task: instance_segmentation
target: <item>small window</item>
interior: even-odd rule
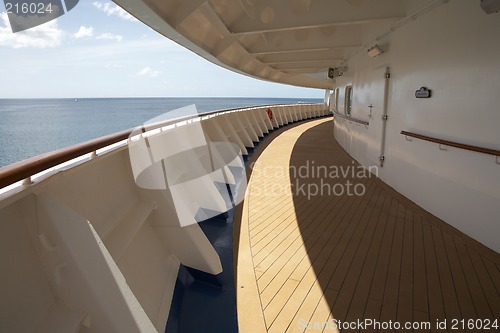
[[[335,112],[339,112],[338,107],[339,98],[340,90],[339,88],[336,88],[335,93],[335,101],[334,110]]]
[[[344,110],[346,115],[349,116],[351,115],[352,102],[353,98],[353,91],[352,86],[347,86],[345,89],[345,110]]]

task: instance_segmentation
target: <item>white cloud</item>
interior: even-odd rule
[[[133,21],[139,21],[123,9],[120,7],[116,5],[109,3],[105,3],[96,1],[92,3],[94,7],[104,12],[107,16],[116,15],[123,19]]]
[[[113,40],[115,40],[119,42],[123,39],[123,36],[119,35],[115,35],[111,33],[104,33],[96,37],[96,39]]]
[[[0,46],[8,46],[14,48],[32,47],[37,48],[56,47],[60,45],[64,36],[64,32],[58,28],[57,19],[24,31],[13,33],[8,18],[7,14],[4,12],[0,14]]]
[[[156,77],[158,77],[159,76],[161,72],[159,71],[154,71],[151,67],[147,66],[136,74],[138,76]]]
[[[80,26],[79,30],[75,33],[74,32],[73,37],[78,39],[83,38],[88,38],[93,36],[93,32],[94,28],[92,27],[90,27]]]

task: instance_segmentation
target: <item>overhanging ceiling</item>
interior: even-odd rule
[[[366,44],[385,31],[389,31],[416,12],[440,1],[423,0],[165,0],[114,0],[117,4],[144,23],[160,33],[214,63],[243,74],[270,81],[306,87],[326,89],[332,88],[332,80],[327,78],[328,68],[345,64],[349,58],[367,46]]]

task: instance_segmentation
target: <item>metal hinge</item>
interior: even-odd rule
[[[388,115],[383,115],[382,118],[382,120],[388,120]]]

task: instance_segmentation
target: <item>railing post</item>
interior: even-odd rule
[[[23,178],[22,184],[23,186],[27,186],[33,184],[33,182],[31,176],[28,177],[24,179]]]

